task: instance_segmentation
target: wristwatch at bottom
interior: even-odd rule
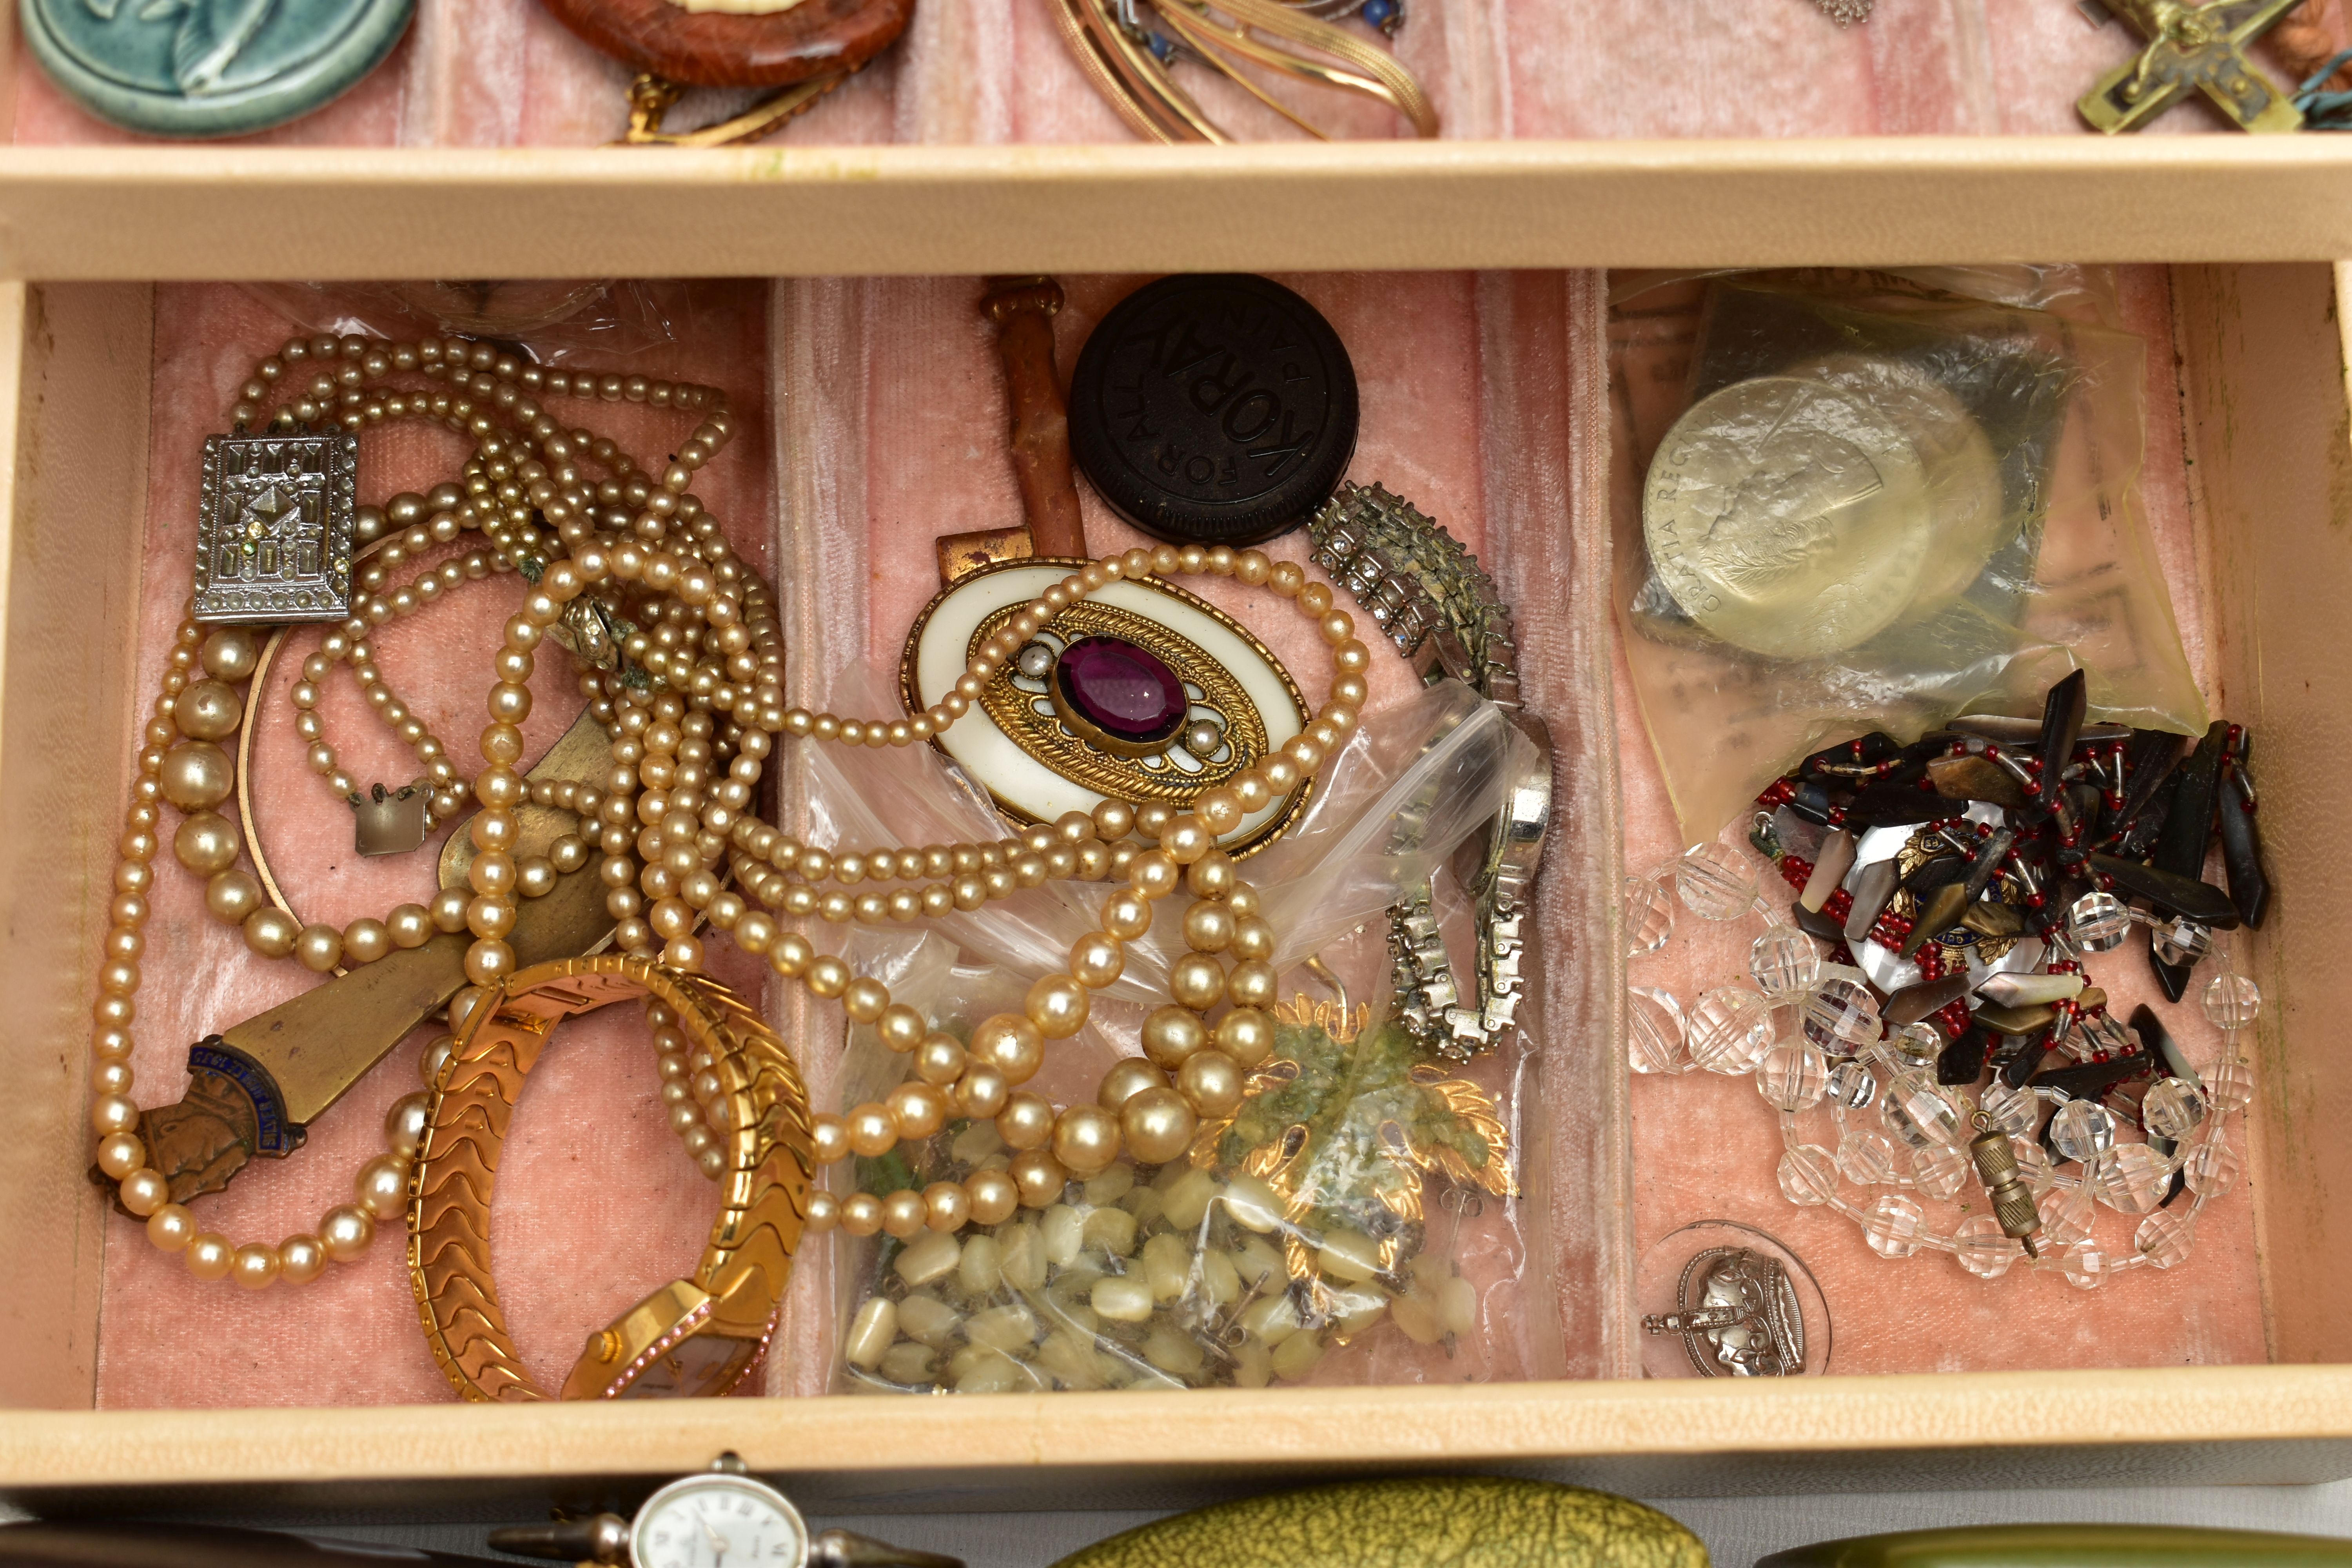
[[[781,1491],[751,1477],[740,1457],[722,1455],[709,1471],[683,1477],[656,1489],[629,1520],[611,1512],[546,1525],[492,1531],[488,1544],[497,1551],[567,1562],[650,1568],[725,1568],[729,1563],[761,1568],[963,1568],[960,1559],[898,1547],[837,1528],[812,1536],[801,1513]]]

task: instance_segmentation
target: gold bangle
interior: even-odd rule
[[[434,1089],[428,1128],[414,1164],[410,1191],[408,1261],[420,1318],[436,1362],[462,1398],[478,1402],[549,1399],[521,1364],[503,1319],[489,1268],[490,1210],[497,1163],[522,1084],[560,1020],[625,999],[646,995],[673,1012],[690,1052],[707,1053],[722,1090],[709,1105],[728,1163],[720,1175],[724,1204],[695,1277],[664,1285],[606,1327],[593,1333],[561,1391],[562,1399],[723,1394],[740,1384],[767,1345],[805,1220],[814,1162],[806,1090],[781,1039],[743,1000],[718,983],[627,954],[604,954],[536,964],[499,982],[468,1013]]]

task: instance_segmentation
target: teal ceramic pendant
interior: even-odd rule
[[[49,77],[91,113],[130,130],[173,138],[222,138],[268,129],[317,110],[349,89],[383,59],[409,25],[415,0],[19,0],[22,36]]]

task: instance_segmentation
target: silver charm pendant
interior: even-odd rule
[[[1686,1263],[1677,1286],[1675,1312],[1643,1318],[1643,1328],[1653,1335],[1679,1335],[1694,1369],[1703,1377],[1799,1375],[1805,1371],[1805,1327],[1794,1287],[1778,1259],[1744,1247],[1720,1247],[1703,1250]]]
[[[341,621],[350,616],[357,438],[348,433],[214,436],[205,444],[194,578],[194,619],[206,624],[285,624]]]

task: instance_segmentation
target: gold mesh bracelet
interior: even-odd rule
[[[594,1331],[561,1390],[562,1399],[723,1394],[740,1384],[766,1347],[803,1226],[814,1162],[805,1089],[781,1040],[743,1000],[718,983],[625,954],[561,960],[523,970],[495,987],[468,1015],[434,1090],[429,1124],[411,1174],[408,1265],[423,1326],[437,1363],[459,1394],[469,1401],[534,1401],[551,1397],[521,1364],[501,1314],[489,1265],[490,1209],[497,1165],[522,1084],[562,1019],[629,998],[652,997],[675,1014],[690,1052],[709,1053],[722,1090],[709,1105],[728,1163],[721,1174],[722,1207],[696,1275],[663,1286],[604,1329]]]

